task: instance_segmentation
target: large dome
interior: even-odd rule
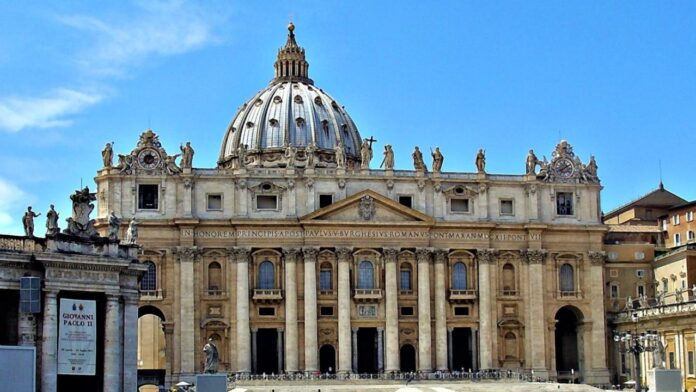
[[[256,94],[240,108],[228,127],[224,137],[218,163],[220,167],[231,168],[243,166],[270,167],[304,166],[329,167],[336,166],[335,155],[337,146],[341,146],[345,154],[347,167],[360,161],[361,138],[356,126],[344,108],[328,94],[314,85],[308,74],[309,67],[304,55],[304,49],[297,45],[294,34],[294,26],[290,23],[287,43],[279,52],[275,67],[275,77],[268,86]]]

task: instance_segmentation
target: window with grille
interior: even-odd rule
[[[557,215],[573,215],[573,192],[558,192],[556,195]]]
[[[515,273],[514,268],[511,263],[506,263],[503,268],[503,288],[504,292],[508,292],[516,290],[515,279]]]
[[[468,288],[467,281],[467,269],[465,264],[461,262],[456,262],[453,267],[452,288],[458,290],[465,290]]]
[[[404,263],[401,267],[400,274],[400,290],[412,290],[411,279],[411,270],[409,265]]]
[[[272,262],[268,261],[263,261],[259,266],[259,289],[275,289],[275,283],[274,266]]]
[[[615,283],[612,283],[610,287],[610,298],[615,299],[619,297],[619,285]]]
[[[688,373],[689,375],[693,375],[695,373],[694,364],[694,352],[692,351],[688,351],[687,355],[688,361]]]
[[[566,263],[561,266],[560,271],[560,292],[571,292],[575,291],[574,273],[574,269],[571,265]]]
[[[158,185],[154,184],[142,184],[138,186],[138,209],[145,210],[154,210],[158,209]]]
[[[374,288],[374,269],[372,263],[368,261],[362,261],[359,265],[359,270],[358,289],[370,289]]]
[[[222,290],[222,278],[221,265],[217,262],[213,262],[208,265],[208,291],[218,291]]]
[[[147,272],[143,276],[140,285],[140,289],[147,291],[152,291],[157,289],[157,285],[156,266],[153,262],[149,261],[145,261],[144,263],[147,267]]]
[[[320,290],[333,290],[332,283],[332,269],[330,265],[322,264],[320,271]]]

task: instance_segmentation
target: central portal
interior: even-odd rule
[[[358,373],[378,373],[377,364],[377,328],[359,328],[357,333],[358,349],[358,364],[357,369]]]
[[[278,334],[277,329],[273,328],[274,329],[258,329],[256,336],[257,351],[256,362],[256,374],[279,374],[278,363]]]
[[[452,333],[452,352],[451,354],[452,362],[451,366],[453,371],[467,371],[474,368],[473,363],[473,345],[472,332],[470,328],[453,328]]]

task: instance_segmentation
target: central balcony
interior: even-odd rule
[[[269,303],[278,302],[282,301],[283,297],[283,289],[254,289],[252,299],[257,302],[264,303]]]
[[[382,298],[382,289],[355,289],[353,293],[353,297],[356,302],[379,302]]]
[[[472,301],[476,300],[477,296],[477,291],[474,289],[449,289],[449,300],[452,302],[459,302]]]

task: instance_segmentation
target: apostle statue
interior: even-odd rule
[[[54,236],[60,232],[60,228],[58,227],[58,223],[59,215],[57,211],[56,212],[52,203],[46,216],[46,230],[47,228],[46,235],[49,236]]]
[[[313,169],[315,166],[315,153],[317,149],[316,144],[312,141],[305,147],[305,151],[306,161],[305,168],[309,169]]]
[[[532,149],[530,149],[527,155],[526,160],[526,174],[529,175],[536,175],[536,167],[539,162],[538,158],[537,158]]]
[[[440,151],[439,147],[435,147],[434,151],[431,150],[432,160],[433,158],[432,165],[432,171],[435,173],[440,173],[444,159],[443,155]]]
[[[138,223],[135,218],[136,217],[133,217],[129,224],[127,231],[126,239],[126,243],[129,244],[136,244],[138,237]]]
[[[247,146],[247,145],[240,143],[237,149],[238,168],[244,168],[246,164]]]
[[[218,369],[219,359],[219,354],[216,346],[214,343],[212,338],[208,338],[208,343],[204,346],[203,351],[205,353],[206,357],[204,371],[204,373],[217,373]]]
[[[394,153],[391,145],[389,144],[388,144],[384,146],[384,158],[381,164],[380,163],[380,167],[384,167],[385,170],[393,170],[394,164]]]
[[[335,148],[335,154],[336,164],[338,168],[344,168],[345,166],[345,155],[344,150],[343,143],[339,141]]]
[[[285,154],[284,154],[287,161],[287,168],[294,168],[295,166],[296,151],[295,147],[291,146],[287,146],[285,150]]]
[[[413,161],[414,167],[416,171],[427,171],[427,168],[425,164],[423,159],[422,152],[420,151],[418,146],[415,146],[414,150],[412,154]]]
[[[369,169],[370,162],[373,156],[373,153],[370,141],[368,139],[364,139],[361,146],[361,169]]]
[[[120,227],[121,220],[116,216],[114,211],[111,211],[108,220],[108,238],[113,241],[118,240],[118,236]]]
[[[585,166],[584,173],[587,178],[591,180],[596,180],[597,178],[597,171],[598,167],[596,163],[594,155],[591,155],[588,164]]]
[[[181,173],[181,169],[177,166],[176,162],[176,158],[182,154],[177,154],[172,156],[168,155],[165,156],[164,164],[164,168],[166,172],[170,175],[173,175]]]
[[[190,142],[186,142],[186,146],[180,146],[181,154],[181,159],[180,164],[181,168],[188,168],[188,169],[192,168],[192,162],[195,151],[191,146]]]
[[[112,143],[106,143],[105,147],[102,152],[103,163],[103,167],[108,168],[112,167],[113,155]]]
[[[41,213],[36,214],[36,213],[32,211],[32,206],[27,207],[27,211],[24,215],[22,220],[24,228],[25,234],[28,237],[33,238],[34,224],[33,219],[41,215]]]
[[[658,338],[655,344],[653,352],[653,367],[659,369],[664,369],[665,357],[665,347],[660,339]]]
[[[475,162],[477,169],[478,173],[485,173],[485,167],[486,161],[485,154],[485,150],[481,149],[480,148],[477,154]]]

